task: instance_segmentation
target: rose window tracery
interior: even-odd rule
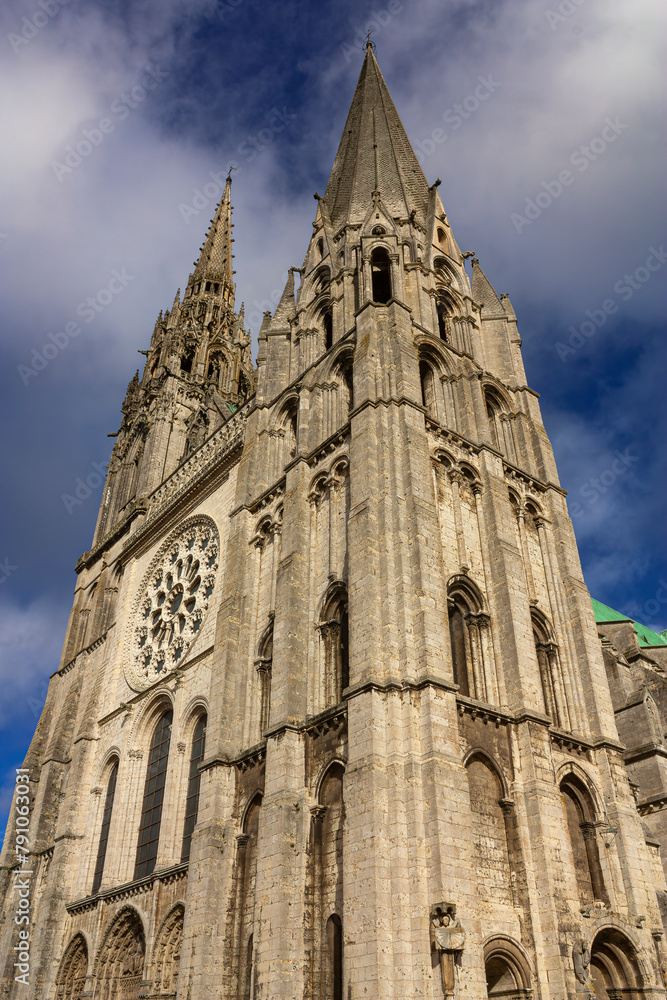
[[[160,550],[145,579],[138,605],[133,644],[133,654],[135,679],[144,684],[149,683],[178,666],[200,629],[214,589],[219,557],[219,542],[217,530],[212,522],[207,519],[192,524]]]

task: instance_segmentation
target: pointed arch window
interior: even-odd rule
[[[161,716],[155,728],[150,749],[145,782],[141,817],[135,863],[134,880],[151,874],[156,864],[170,743],[173,712],[170,708]]]
[[[343,392],[343,419],[347,419],[353,407],[353,359],[351,355],[346,355],[341,363],[340,370]]]
[[[560,789],[572,853],[578,892],[581,906],[585,906],[599,900],[609,904],[609,898],[606,890],[598,851],[594,808],[591,798],[582,781],[571,774],[561,784]]]
[[[325,603],[319,627],[324,641],[324,679],[325,707],[333,707],[341,702],[345,688],[349,685],[348,624],[348,608],[346,587],[339,583]]]
[[[201,777],[199,766],[204,758],[206,734],[207,717],[204,713],[198,720],[194,731],[191,752],[186,803],[183,838],[181,856],[181,862],[188,861],[190,856],[191,842],[192,836],[197,820]]]
[[[460,694],[483,701],[489,702],[489,691],[494,691],[493,659],[488,616],[482,609],[482,599],[477,587],[468,578],[455,580],[448,589],[448,605],[450,640],[454,680],[459,686]]]
[[[189,346],[181,357],[180,366],[181,371],[187,374],[191,373],[194,360],[195,351],[194,346]]]
[[[372,297],[373,301],[380,304],[385,304],[392,298],[391,275],[391,267],[389,255],[387,251],[384,247],[377,247],[372,251],[371,259]]]
[[[439,301],[437,307],[438,331],[440,338],[445,342],[450,342],[450,325],[451,321],[449,317],[449,310],[443,301]]]
[[[428,416],[434,419],[437,417],[436,410],[435,375],[432,367],[426,360],[422,359],[419,364],[422,404]]]
[[[341,917],[343,901],[344,838],[343,833],[345,812],[344,793],[344,767],[338,762],[333,762],[328,768],[321,782],[316,806],[312,808],[309,890],[312,900],[312,920],[308,931],[311,960],[311,995],[327,1000],[343,1000],[343,977],[344,955],[343,931]]]
[[[562,729],[570,729],[570,723],[562,683],[558,647],[553,640],[550,626],[545,617],[534,609],[531,613],[531,620],[536,653],[539,668],[545,711],[551,718],[556,726]]]
[[[112,766],[108,780],[97,856],[92,888],[93,896],[101,886],[107,850],[109,833],[114,801],[118,769],[118,760],[116,759]]]
[[[269,724],[270,712],[273,645],[273,622],[271,622],[261,641],[256,662],[260,686],[260,729],[259,736],[262,737]]]
[[[325,350],[328,351],[333,345],[333,334],[332,311],[330,307],[324,312],[322,319],[325,341]]]
[[[342,923],[338,914],[332,914],[327,921],[326,931],[327,943],[328,977],[331,1000],[343,1000],[343,980],[342,976],[343,954]]]

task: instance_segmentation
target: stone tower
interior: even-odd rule
[[[77,562],[79,578],[65,649],[17,785],[17,810],[28,801],[29,839],[17,854],[14,813],[4,846],[2,955],[5,994],[13,998],[181,998],[189,1000],[394,1000],[502,997],[540,1000],[665,996],[659,895],[666,889],[657,844],[642,825],[628,779],[594,618],[536,393],[526,385],[515,314],[507,296],[499,297],[474,258],[470,278],[438,192],[422,172],[369,45],[325,195],[320,198],[303,266],[291,268],[280,304],[262,322],[255,372],[241,315],[234,312],[229,182],[184,296],[156,325],[142,377],[130,383],[92,549]],[[29,988],[16,981],[15,955],[26,956],[29,941]]]

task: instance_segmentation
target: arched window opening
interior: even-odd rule
[[[468,779],[473,826],[474,869],[479,893],[488,903],[514,906],[508,838],[507,820],[502,803],[504,799],[502,783],[495,769],[485,756],[472,756],[466,767]]]
[[[465,622],[464,618],[467,608],[458,601],[453,600],[448,603],[450,639],[454,677],[454,681],[459,687],[460,693],[466,696],[471,696],[471,688],[469,674],[468,651]]]
[[[298,427],[297,410],[295,406],[288,415],[286,428],[287,446],[287,459],[288,461],[295,457],[297,449],[298,433]]]
[[[61,962],[56,984],[57,988],[56,995],[57,1000],[81,1000],[85,990],[88,967],[88,952],[86,942],[82,934],[77,934],[67,948]]]
[[[380,236],[385,235],[385,230],[383,226],[379,225],[373,227],[372,231],[372,235],[376,236]]]
[[[328,976],[329,990],[326,995],[328,1000],[343,1000],[343,986],[342,969],[343,955],[342,924],[340,918],[337,914],[332,914],[328,919],[326,928]]]
[[[478,589],[470,579],[461,577],[453,579],[448,588],[448,608],[451,650],[454,679],[459,686],[461,694],[486,702],[492,699],[496,690],[495,669],[489,617],[483,610],[482,597]]]
[[[443,228],[439,227],[437,230],[437,239],[440,244],[444,244],[446,241],[446,234]]]
[[[331,272],[329,266],[323,266],[318,271],[315,277],[314,295],[318,296],[326,292],[330,285],[331,281]]]
[[[331,707],[340,703],[345,689],[349,684],[348,619],[347,593],[343,585],[339,584],[325,605],[319,627],[324,641],[324,661],[325,675],[324,679],[325,707]]]
[[[317,242],[317,246],[318,252],[320,259],[324,256],[324,242],[323,238],[319,238]]]
[[[530,987],[531,980],[529,966],[519,946],[509,938],[500,937],[486,942],[484,953],[487,993],[488,998],[502,997],[506,1000],[529,1000],[534,995]]]
[[[391,277],[391,268],[389,255],[386,249],[382,247],[377,247],[372,251],[371,258],[372,296],[373,301],[380,304],[385,304],[392,298]]]
[[[260,688],[260,721],[259,736],[262,737],[264,732],[269,727],[271,692],[273,645],[273,622],[271,622],[260,643],[256,665],[259,676]]]
[[[343,886],[344,768],[339,762],[330,764],[321,782],[317,805],[312,811],[309,890],[313,903],[313,917],[310,931],[311,977],[311,995],[326,1000],[343,1000],[343,967],[344,963],[342,925],[341,915],[343,911]]]
[[[322,319],[325,341],[325,350],[328,351],[333,345],[333,335],[332,312],[331,308],[328,308],[324,313]]]
[[[344,398],[346,415],[349,415],[354,405],[353,394],[353,362],[351,357],[347,357],[342,364],[341,372],[341,376],[343,384],[344,394]]]
[[[571,778],[561,783],[561,796],[564,812],[564,817],[569,836],[580,903],[582,907],[589,905],[598,899],[608,905],[609,900],[604,883],[597,843],[593,806],[588,793],[581,782]]]
[[[189,861],[191,844],[192,835],[197,821],[201,776],[198,765],[204,760],[206,733],[207,717],[204,713],[199,719],[194,730],[191,752],[188,782],[181,858],[181,862]]]
[[[248,940],[246,951],[245,980],[245,991],[243,995],[243,1000],[251,1000],[253,993],[253,953],[254,949],[253,938],[253,934],[251,934]]]
[[[108,780],[97,856],[92,887],[93,895],[99,890],[102,880],[106,856],[110,826],[113,808],[118,770],[118,760],[114,760]]]
[[[430,364],[426,361],[422,359],[419,366],[421,388],[422,402],[428,416],[435,419],[436,417],[435,374]]]
[[[180,363],[180,367],[181,371],[187,374],[191,374],[194,360],[195,352],[194,346],[188,346],[181,358]]]
[[[545,710],[556,726],[562,729],[569,729],[569,719],[566,707],[562,683],[557,645],[552,640],[550,628],[545,618],[533,612],[531,617],[535,647],[539,670]]]
[[[488,419],[490,436],[491,443],[496,450],[505,453],[507,449],[506,448],[505,436],[503,432],[503,421],[502,416],[506,408],[496,394],[488,389],[484,389],[484,401]],[[509,453],[508,457],[511,461],[513,456]]]
[[[219,385],[221,368],[221,361],[220,354],[210,354],[207,369],[207,378],[211,379],[217,385]]]
[[[449,313],[447,308],[444,303],[439,302],[437,307],[438,327],[439,337],[445,342],[450,342],[450,324]]]
[[[163,713],[157,724],[152,738],[147,767],[134,873],[135,880],[153,872],[156,863],[169,753],[173,713],[171,709]]]
[[[252,938],[254,927],[256,870],[256,853],[261,807],[261,796],[257,795],[252,801],[246,813],[241,836],[237,840],[236,880],[237,890],[235,909],[235,950],[234,963],[238,986],[237,997],[241,1000],[250,1000],[253,974],[252,949]]]
[[[641,973],[634,948],[629,940],[617,929],[606,929],[597,934],[590,952],[590,976],[597,1000],[611,1000],[611,998],[643,995],[644,979]],[[633,990],[642,991],[634,994]]]

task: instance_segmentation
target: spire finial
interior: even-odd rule
[[[371,27],[368,28],[366,39],[366,51],[370,50],[375,51],[376,49],[375,43],[371,39],[371,33],[374,29]]]
[[[234,170],[238,169],[236,165],[232,164],[229,168],[227,173],[226,180],[230,182],[231,184],[232,178],[231,174]]]

